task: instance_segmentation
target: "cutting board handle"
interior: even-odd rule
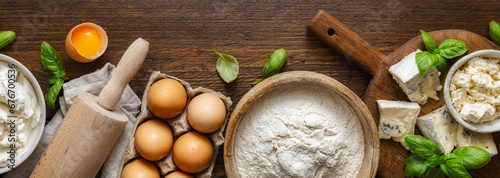
[[[149,46],[148,42],[142,38],[137,38],[128,48],[124,54],[119,62],[115,71],[111,79],[107,85],[102,90],[98,97],[98,103],[105,108],[109,110],[113,110],[119,101],[124,90],[126,86],[131,80],[139,69],[144,61],[148,52]]]
[[[361,38],[355,33],[336,19],[323,10],[319,10],[314,16],[310,23],[307,25],[307,29],[317,37],[334,49],[344,54],[348,58],[354,61],[361,68],[374,76],[383,69],[383,59],[387,57]]]

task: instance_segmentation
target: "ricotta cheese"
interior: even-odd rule
[[[476,57],[471,59],[456,71],[451,80],[450,88],[450,92],[452,103],[455,108],[460,114],[464,120],[474,123],[480,123],[493,120],[499,117],[500,101],[500,65],[499,63],[500,59],[488,59],[480,57]]]
[[[431,68],[423,75],[419,75],[418,67],[416,63],[416,53],[422,51],[418,48],[416,51],[406,56],[399,62],[393,65],[389,69],[389,71],[402,89],[411,101],[420,104],[425,104],[428,98],[431,98],[435,100],[439,100],[437,95],[437,91],[440,91],[442,87],[440,83],[439,75],[440,73],[435,66]]]
[[[363,131],[358,117],[349,104],[339,95],[319,85],[306,85],[294,83],[273,90],[260,97],[246,112],[239,124],[235,137],[234,152],[234,160],[241,177],[301,177],[305,178],[316,177],[356,177],[364,157],[364,140]]]
[[[417,118],[417,125],[424,136],[429,139],[435,142],[441,149],[443,154],[450,153],[453,149],[456,144],[457,146],[457,129],[459,124],[454,120],[447,109],[446,105],[439,108],[428,114]]]
[[[41,110],[38,104],[35,92],[31,84],[25,76],[14,68],[9,68],[7,63],[0,61],[0,167],[5,167],[9,165],[8,159],[12,156],[8,153],[11,149],[11,146],[14,145],[16,150],[15,153],[15,158],[18,158],[26,152],[28,137],[30,134],[32,129],[40,125]],[[10,70],[15,69],[16,78],[14,92],[15,90],[15,96],[13,100],[7,95],[13,93],[8,93],[9,85],[9,79],[8,75]],[[15,120],[15,137],[9,136],[11,133],[11,129],[8,123],[12,123],[11,119],[7,116],[18,116]],[[15,106],[13,109],[14,113],[10,113],[10,109],[8,105],[8,100],[15,102]],[[12,140],[13,137],[16,141]]]
[[[404,140],[404,137],[411,135],[414,135],[414,130],[417,118],[420,111],[420,106],[416,103],[401,101],[377,100],[380,118],[379,121],[379,127],[378,127],[380,139],[392,139],[397,142],[400,142],[408,151],[409,149]]]

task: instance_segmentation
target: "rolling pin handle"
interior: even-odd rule
[[[113,110],[119,101],[124,90],[126,86],[131,80],[135,75],[141,66],[145,59],[148,52],[149,47],[149,43],[145,40],[141,38],[137,38],[128,48],[124,54],[119,62],[115,71],[111,79],[101,92],[98,97],[98,104],[105,108],[109,110]]]
[[[319,10],[314,16],[310,23],[307,25],[307,29],[313,34],[334,49],[344,54],[346,58],[353,60],[358,66],[369,73],[374,77],[383,67],[383,60],[386,56],[380,52],[336,19],[323,10]]]

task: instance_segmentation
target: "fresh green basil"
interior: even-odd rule
[[[54,109],[55,107],[55,103],[57,100],[60,91],[63,85],[64,81],[69,79],[66,75],[65,67],[61,57],[55,49],[51,45],[44,41],[41,45],[41,61],[42,65],[47,72],[53,76],[51,78],[48,83],[52,85],[48,92],[45,96],[46,104],[47,102],[48,107]]]
[[[471,178],[471,175],[467,172],[466,168],[462,165],[462,161],[459,157],[452,153],[449,153],[442,156],[441,157],[442,162],[440,166],[441,169],[444,174],[449,177],[454,178]]]
[[[58,97],[58,95],[63,85],[64,81],[63,79],[59,78],[55,78],[54,80],[51,79],[52,82],[53,80],[53,85],[51,87],[48,92],[45,96],[45,99],[47,103],[48,107],[54,109],[55,107],[55,103]]]
[[[481,168],[490,162],[491,158],[490,154],[486,151],[478,147],[472,146],[463,146],[453,151],[453,154],[460,158],[464,167],[467,169],[477,169]]]
[[[449,39],[444,41],[440,44],[438,48],[436,48],[436,44],[434,40],[430,36],[426,31],[420,30],[423,38],[424,43],[428,51],[418,52],[416,55],[416,61],[417,65],[420,75],[424,75],[426,71],[435,66],[441,72],[445,72],[447,63],[446,59],[450,59],[464,54],[468,50],[468,46],[464,42],[457,40]]]
[[[425,164],[430,167],[435,167],[441,164],[439,155],[435,155],[437,156],[432,156],[426,159],[425,158],[424,164]]]
[[[427,50],[432,54],[435,54],[435,52],[437,48],[437,46],[435,42],[430,35],[426,32],[422,30],[420,30],[421,34],[423,38],[423,41],[425,45]]]
[[[216,51],[214,51],[219,57],[216,64],[216,68],[219,75],[226,83],[230,83],[234,81],[237,77],[239,72],[239,66],[238,62],[236,58],[230,55],[223,53],[219,53]]]
[[[410,136],[407,136],[404,138],[405,142],[408,146],[410,148],[411,152],[418,156],[421,159],[425,159],[423,160],[430,159],[435,159],[436,156],[438,159],[440,154],[441,156],[441,150],[437,144],[430,140],[422,136],[418,135],[414,135]]]
[[[66,74],[65,67],[60,55],[58,53],[51,45],[44,41],[41,46],[41,61],[44,68],[47,72],[57,77],[64,77]]]
[[[459,56],[463,55],[468,49],[468,47],[464,42],[457,40],[452,39],[448,39],[444,41],[439,45],[438,55],[439,54],[446,59],[450,59]]]
[[[441,168],[433,167],[435,168],[430,168],[429,174],[426,176],[423,177],[425,178],[445,178],[445,177],[444,173],[439,169]]]
[[[16,33],[12,31],[0,31],[0,49],[1,49],[9,44],[16,39]]]
[[[439,71],[443,72],[446,68],[447,61],[442,57],[439,55],[429,53],[431,52],[425,51],[420,52],[416,53],[416,61],[420,75],[424,75],[426,71],[435,66],[437,67]]]
[[[278,74],[281,70],[281,69],[287,61],[287,55],[285,49],[281,48],[273,52],[273,53],[265,65],[262,72],[262,78],[251,84],[256,84],[265,79],[273,75]]]
[[[430,170],[430,167],[423,163],[425,162],[416,156],[412,156],[407,159],[405,170],[405,176],[408,177],[423,177],[429,174]]]
[[[489,25],[489,35],[492,41],[498,45],[500,45],[500,24],[494,20],[492,20]]]

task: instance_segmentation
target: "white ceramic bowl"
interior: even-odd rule
[[[24,75],[29,81],[33,87],[37,96],[38,103],[40,107],[41,111],[41,116],[40,121],[38,127],[34,128],[28,137],[27,145],[27,149],[25,153],[21,156],[15,158],[15,163],[14,168],[18,166],[22,163],[29,157],[36,147],[39,142],[42,135],[45,124],[46,116],[45,102],[43,93],[39,84],[36,79],[33,75],[26,67],[16,60],[6,55],[0,54],[0,60],[8,63],[9,64],[14,64],[18,72],[23,73]],[[6,173],[12,169],[8,167],[2,167],[0,170],[0,174]]]
[[[444,98],[447,106],[451,114],[455,119],[457,121],[466,128],[470,130],[475,132],[488,133],[500,131],[500,117],[492,121],[486,122],[479,124],[468,122],[462,119],[461,115],[458,113],[452,103],[450,95],[450,89],[449,91],[451,80],[456,71],[464,64],[471,59],[478,56],[485,57],[496,58],[500,58],[500,51],[496,50],[481,50],[474,52],[467,55],[458,60],[451,68],[448,73],[445,80],[444,87]]]

